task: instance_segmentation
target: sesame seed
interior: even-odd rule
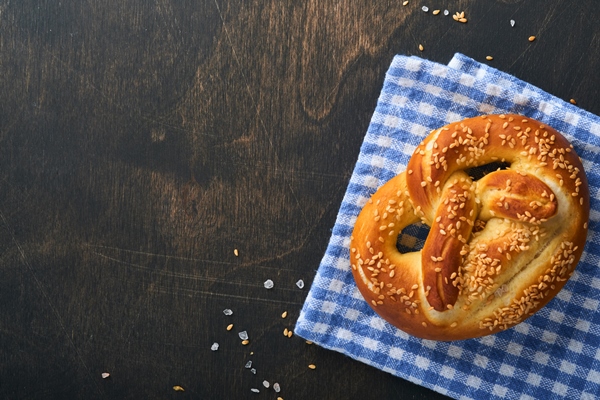
[[[285,319],[287,317],[288,313],[289,312],[285,311],[281,314],[281,318]]]
[[[432,13],[433,15],[437,15],[439,14],[441,10],[437,9],[438,10],[434,10]]]
[[[232,330],[234,326],[233,324],[229,324],[226,328],[227,331],[231,331]]]
[[[575,99],[571,98],[569,101],[570,103],[576,105],[577,103]]]
[[[401,4],[404,6],[408,5],[409,3],[409,1],[405,1]]]
[[[314,364],[310,364],[309,363],[308,368],[312,370],[316,369],[316,365]]]
[[[536,40],[536,36],[531,36],[527,39],[531,42],[532,42]]]
[[[240,255],[239,254],[237,247],[235,250],[234,248],[234,254],[236,257]]]
[[[422,44],[418,44],[420,45],[418,47],[421,52],[424,51],[424,48]]]
[[[490,61],[493,60],[493,57],[488,55],[487,57],[486,55],[486,60]]]

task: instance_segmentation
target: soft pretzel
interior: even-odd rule
[[[572,145],[557,131],[537,121],[517,115],[487,115],[457,122],[432,131],[414,151],[406,170],[380,187],[367,202],[357,218],[350,243],[350,258],[353,275],[364,298],[380,316],[403,331],[421,338],[436,340],[460,340],[492,334],[516,325],[540,309],[559,292],[571,275],[582,253],[586,238],[589,213],[589,189],[583,166]],[[398,236],[406,226],[422,222],[431,228],[422,250],[401,254],[397,247]],[[488,163],[501,167],[477,180],[469,175]]]

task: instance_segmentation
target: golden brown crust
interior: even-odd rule
[[[582,253],[586,238],[589,213],[589,189],[581,161],[569,143],[561,134],[537,121],[516,115],[492,115],[467,119],[432,131],[416,149],[408,164],[407,170],[383,185],[370,199],[357,218],[350,245],[352,270],[359,289],[367,301],[385,320],[412,335],[432,340],[458,340],[481,336],[514,326],[536,312],[557,294],[571,275]],[[432,227],[422,251],[400,254],[396,246],[398,236],[405,227],[420,221]],[[477,181],[469,177],[470,169],[495,162],[507,163],[509,168],[493,171]]]

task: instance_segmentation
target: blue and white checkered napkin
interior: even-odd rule
[[[600,226],[600,118],[582,110],[514,77],[479,63],[458,53],[447,66],[414,57],[396,56],[387,73],[382,91],[334,227],[330,241],[295,328],[297,334],[326,348],[335,350],[375,367],[457,399],[509,399],[600,398]],[[365,202],[378,187],[404,169],[415,147],[432,129],[469,117],[493,113],[517,113],[539,120],[563,133],[573,143],[584,164],[592,193],[588,243],[574,274],[564,288],[546,307],[524,322],[504,332],[478,339],[450,342],[438,342],[414,338],[393,327],[377,316],[360,295],[350,272],[348,245],[355,220]],[[427,233],[416,229],[403,236],[407,245],[422,245]]]

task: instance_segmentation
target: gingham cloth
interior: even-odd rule
[[[387,72],[382,90],[335,224],[331,238],[296,325],[295,333],[324,347],[337,351],[375,367],[457,399],[600,399],[600,254],[598,228],[600,205],[600,118],[582,110],[514,77],[457,53],[447,66],[414,57],[396,56]],[[539,120],[563,133],[571,142],[583,160],[590,186],[591,197],[591,218],[585,251],[572,277],[563,289],[546,307],[524,322],[506,331],[478,339],[444,342],[417,339],[402,332],[378,317],[361,296],[350,273],[349,242],[356,217],[367,200],[383,183],[404,170],[415,147],[433,129],[465,118],[489,113],[517,113]],[[421,247],[427,233],[425,229],[408,227],[403,233],[401,245]]]

